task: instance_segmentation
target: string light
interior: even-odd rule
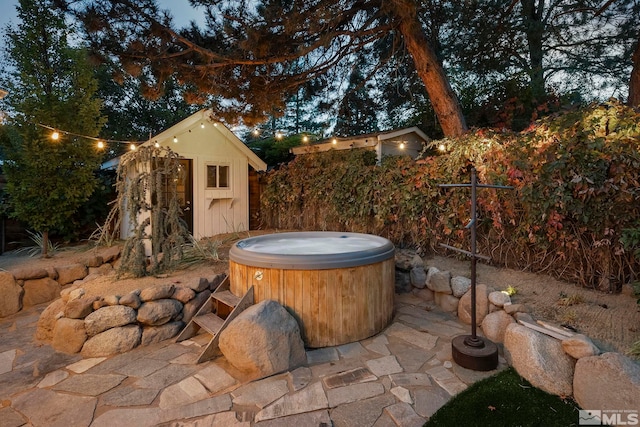
[[[200,126],[203,130],[205,128],[205,124],[203,123],[201,123]]]
[[[156,148],[160,148],[160,144],[156,141],[155,140],[154,147]]]
[[[306,135],[304,135],[302,139],[302,141],[306,143],[307,142],[309,141],[309,137]]]
[[[132,143],[130,145],[130,149],[131,151],[135,151],[136,149],[136,144]]]
[[[337,139],[335,138],[332,139],[332,144],[335,145],[337,144]]]
[[[405,144],[406,143],[402,142],[399,144],[399,147],[402,151],[405,147]]]
[[[178,139],[175,135],[173,138],[173,142],[176,143],[178,142]]]
[[[446,146],[444,144],[440,144],[438,147],[438,150],[441,152],[445,152],[446,150]]]
[[[99,149],[103,149],[105,147],[105,143],[102,141],[98,141],[97,144],[97,148]]]
[[[281,140],[283,138],[283,134],[282,133],[278,131],[275,135],[276,139]]]
[[[51,139],[55,141],[57,141],[58,140],[60,136],[59,132],[54,130],[51,135]]]
[[[253,136],[255,137],[259,136],[260,133],[258,129],[254,129],[252,132]]]

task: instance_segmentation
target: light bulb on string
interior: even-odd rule
[[[304,135],[302,139],[302,141],[306,143],[307,142],[309,141],[309,137],[306,135]]]
[[[332,144],[335,145],[337,144],[337,139],[335,138],[332,139]]]
[[[96,143],[98,149],[103,149],[105,147],[105,143],[102,141],[97,141],[97,145]]]
[[[160,148],[160,144],[156,141],[155,140],[154,147],[156,148]]]
[[[438,150],[441,152],[445,152],[446,150],[446,146],[444,144],[440,144],[438,147]]]
[[[405,144],[406,143],[402,142],[399,144],[399,147],[402,151],[405,147]]]
[[[130,143],[130,149],[131,151],[135,151],[136,149],[136,145],[132,143],[131,145]]]
[[[203,130],[205,128],[205,124],[203,123],[201,123],[200,126]]]
[[[178,139],[175,135],[173,138],[173,142],[176,143],[178,142]]]
[[[60,136],[59,132],[54,130],[51,135],[51,139],[55,141],[59,140]]]

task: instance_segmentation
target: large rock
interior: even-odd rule
[[[141,345],[147,345],[158,342],[166,340],[172,338],[178,334],[182,329],[184,327],[184,323],[180,321],[176,321],[174,322],[170,322],[160,326],[147,326],[143,328],[142,334]]]
[[[640,410],[640,366],[619,353],[605,353],[599,356],[584,357],[578,360],[576,364],[573,384],[575,401],[583,408],[590,409],[608,409],[634,411]]]
[[[116,260],[120,257],[121,249],[119,246],[114,246],[109,248],[101,250],[100,255],[102,256],[104,264],[105,263],[110,263]]]
[[[512,317],[502,310],[500,310],[489,314],[482,320],[482,330],[486,337],[492,341],[498,343],[504,342],[504,337],[507,327],[516,321]]]
[[[0,271],[0,317],[5,317],[19,312],[22,308],[22,297],[24,292],[22,287],[17,284],[12,274],[8,272]]]
[[[89,336],[94,336],[108,329],[127,325],[136,321],[137,312],[133,308],[126,306],[118,305],[102,307],[88,315],[84,320],[86,331]]]
[[[435,267],[430,267],[427,273],[426,282],[426,286],[433,291],[448,294],[452,294],[451,283],[450,285],[451,277],[451,273],[448,271],[441,271]]]
[[[83,320],[78,319],[60,318],[55,324],[53,332],[52,347],[57,351],[71,354],[79,352],[87,339],[87,334],[85,328],[85,324]]]
[[[195,297],[196,293],[193,289],[186,287],[176,287],[174,292],[172,296],[172,298],[177,300],[185,304],[191,300]]]
[[[229,324],[227,328],[220,333],[219,347],[226,358],[233,366],[256,377],[264,377],[280,372],[292,369],[306,362],[306,355],[298,324],[282,305],[272,300],[265,300],[248,308]]]
[[[45,276],[44,278],[29,280],[25,280],[23,287],[24,291],[23,300],[23,306],[31,306],[46,302],[52,301],[58,297],[61,291],[61,287],[58,282]]]
[[[184,305],[183,310],[183,315],[182,322],[188,323],[211,295],[211,293],[208,289],[204,291],[199,293],[194,298]]]
[[[64,316],[65,302],[61,299],[57,299],[47,306],[38,319],[36,331],[36,339],[46,341],[51,341],[53,337],[53,331],[58,319]]]
[[[220,273],[215,275],[209,279],[210,285],[209,290],[212,292],[216,290],[219,285],[223,282],[227,275],[223,273]]]
[[[171,298],[175,289],[175,285],[171,283],[163,285],[153,286],[143,289],[140,293],[140,301],[145,302]]]
[[[576,359],[580,359],[584,357],[596,356],[601,353],[598,348],[591,339],[584,335],[580,334],[577,334],[569,338],[563,339],[561,343],[563,349],[567,354]]]
[[[143,303],[138,310],[137,317],[137,321],[145,325],[156,326],[162,325],[174,319],[182,312],[183,304],[176,300],[172,299],[161,299]]]
[[[563,351],[560,341],[521,325],[514,323],[507,327],[504,340],[505,356],[510,364],[523,377],[533,385],[549,393],[561,396],[571,396],[573,389],[573,378],[574,360]]]
[[[82,264],[89,268],[96,268],[103,264],[103,257],[99,255],[92,255],[82,260]]]
[[[510,297],[507,292],[501,291],[494,291],[490,293],[489,292],[488,298],[490,303],[497,307],[501,308],[506,304],[512,303]]]
[[[458,305],[460,300],[452,295],[435,292],[434,295],[436,304],[440,306],[443,311],[453,313],[457,313]]]
[[[60,285],[65,285],[84,278],[87,274],[87,267],[79,263],[64,266],[56,267],[56,270],[58,274],[58,278],[57,280]]]
[[[48,273],[46,269],[37,267],[26,267],[15,270],[12,270],[11,272],[16,280],[31,280],[43,278],[48,277]]]
[[[407,272],[408,272],[415,267],[424,267],[424,262],[420,256],[414,251],[409,249],[397,249],[395,252],[395,268]]]
[[[427,278],[426,272],[424,268],[420,266],[421,267],[415,267],[411,269],[410,274],[410,280],[413,287],[421,289],[426,287],[426,276]]]
[[[69,318],[76,319],[83,319],[93,311],[93,303],[101,298],[97,296],[86,296],[86,295],[74,300],[70,300],[66,305],[64,311],[64,315]]]
[[[484,318],[488,313],[489,309],[489,305],[487,289],[486,285],[482,284],[476,284],[476,320],[478,325],[481,324]],[[471,324],[471,289],[460,298],[460,301],[458,307],[458,319],[465,323]]]
[[[142,303],[139,296],[141,292],[140,290],[135,290],[121,297],[118,304],[130,307],[134,309],[138,309]]]
[[[210,288],[210,286],[209,281],[205,278],[194,278],[190,279],[186,282],[185,287],[191,289],[195,292],[201,292],[205,290]]]
[[[458,298],[461,298],[469,289],[471,285],[471,279],[461,276],[455,276],[451,278],[450,283],[453,295]]]
[[[94,336],[86,341],[82,348],[81,353],[84,358],[92,357],[97,357],[108,356],[121,353],[132,350],[140,343],[141,335],[141,328],[136,325],[128,325],[126,326],[113,328]]]

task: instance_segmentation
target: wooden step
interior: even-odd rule
[[[233,294],[228,290],[220,292],[216,292],[212,294],[212,297],[230,307],[236,307],[241,299]]]
[[[192,320],[200,326],[208,331],[212,336],[218,333],[224,322],[224,320],[217,316],[213,313],[208,313],[196,316]]]

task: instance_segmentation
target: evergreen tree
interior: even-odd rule
[[[68,39],[74,33],[66,26],[64,14],[54,8],[54,0],[20,0],[17,10],[19,21],[18,26],[8,28],[5,35],[7,65],[2,84],[10,92],[6,99],[12,115],[9,123],[15,132],[7,132],[2,141],[5,157],[3,165],[7,180],[6,190],[9,195],[12,215],[43,235],[42,255],[48,257],[48,231],[64,224],[78,208],[92,193],[96,184],[94,171],[99,166],[102,154],[92,141],[75,135],[97,136],[104,123],[100,110],[102,103],[96,96],[97,84],[85,50],[70,46]],[[51,130],[44,129],[41,124],[60,130],[58,140],[53,139]]]

